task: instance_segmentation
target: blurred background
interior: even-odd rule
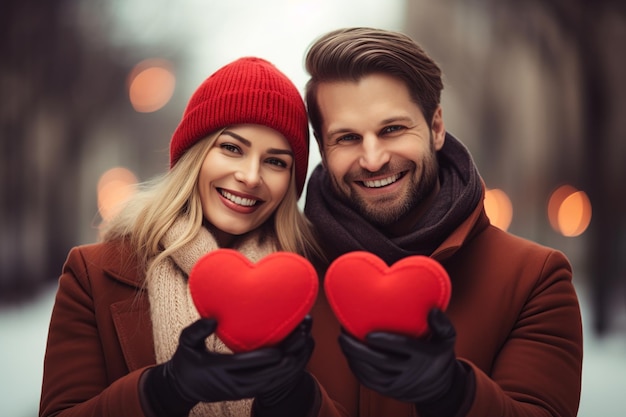
[[[211,73],[233,59],[245,55],[261,56],[273,62],[303,90],[307,77],[302,65],[306,47],[323,32],[345,26],[372,26],[402,31],[415,38],[442,67],[444,78],[443,109],[447,128],[469,147],[489,190],[485,202],[492,222],[509,232],[564,251],[574,266],[574,281],[581,301],[585,333],[585,356],[580,417],[623,416],[626,379],[626,199],[624,186],[626,155],[626,3],[622,0],[499,0],[177,0],[3,0],[0,5],[0,344],[0,416],[25,417],[37,416],[43,357],[56,281],[70,247],[98,240],[98,227],[133,190],[133,186],[167,170],[169,139],[193,90]],[[311,144],[311,167],[319,162],[318,150]]]

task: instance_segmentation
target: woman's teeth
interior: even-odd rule
[[[242,198],[234,195],[224,190],[221,190],[221,195],[230,201],[238,205],[245,206],[252,206],[256,204],[257,200],[245,198]]]

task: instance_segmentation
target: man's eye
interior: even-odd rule
[[[349,134],[337,138],[336,142],[339,143],[348,143],[353,142],[357,140],[359,140],[359,136],[351,134]]]
[[[399,125],[395,125],[391,126],[388,126],[382,129],[381,134],[388,134],[397,133],[405,130],[407,128],[404,126]]]

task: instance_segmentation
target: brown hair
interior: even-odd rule
[[[426,120],[430,123],[439,104],[443,86],[441,70],[419,45],[406,35],[398,32],[364,27],[356,27],[334,30],[318,38],[311,46],[306,54],[305,63],[306,69],[311,77],[306,85],[305,98],[310,121],[316,140],[320,141],[322,120],[317,101],[317,88],[320,83],[336,81],[357,81],[364,76],[374,73],[383,73],[400,79],[406,84],[412,99],[421,110]]]

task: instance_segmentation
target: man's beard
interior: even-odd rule
[[[419,179],[415,179],[414,174],[417,169],[416,163],[412,161],[407,174],[409,183],[404,194],[398,200],[396,196],[393,200],[383,197],[373,203],[369,203],[358,193],[354,191],[354,183],[349,181],[349,195],[342,191],[339,187],[336,179],[331,176],[334,191],[342,201],[369,222],[378,227],[388,226],[399,221],[404,217],[410,215],[424,201],[431,195],[436,186],[438,179],[438,162],[434,151],[428,157],[423,160],[423,169]],[[387,171],[389,167],[384,167],[375,174],[379,177],[381,172]]]

